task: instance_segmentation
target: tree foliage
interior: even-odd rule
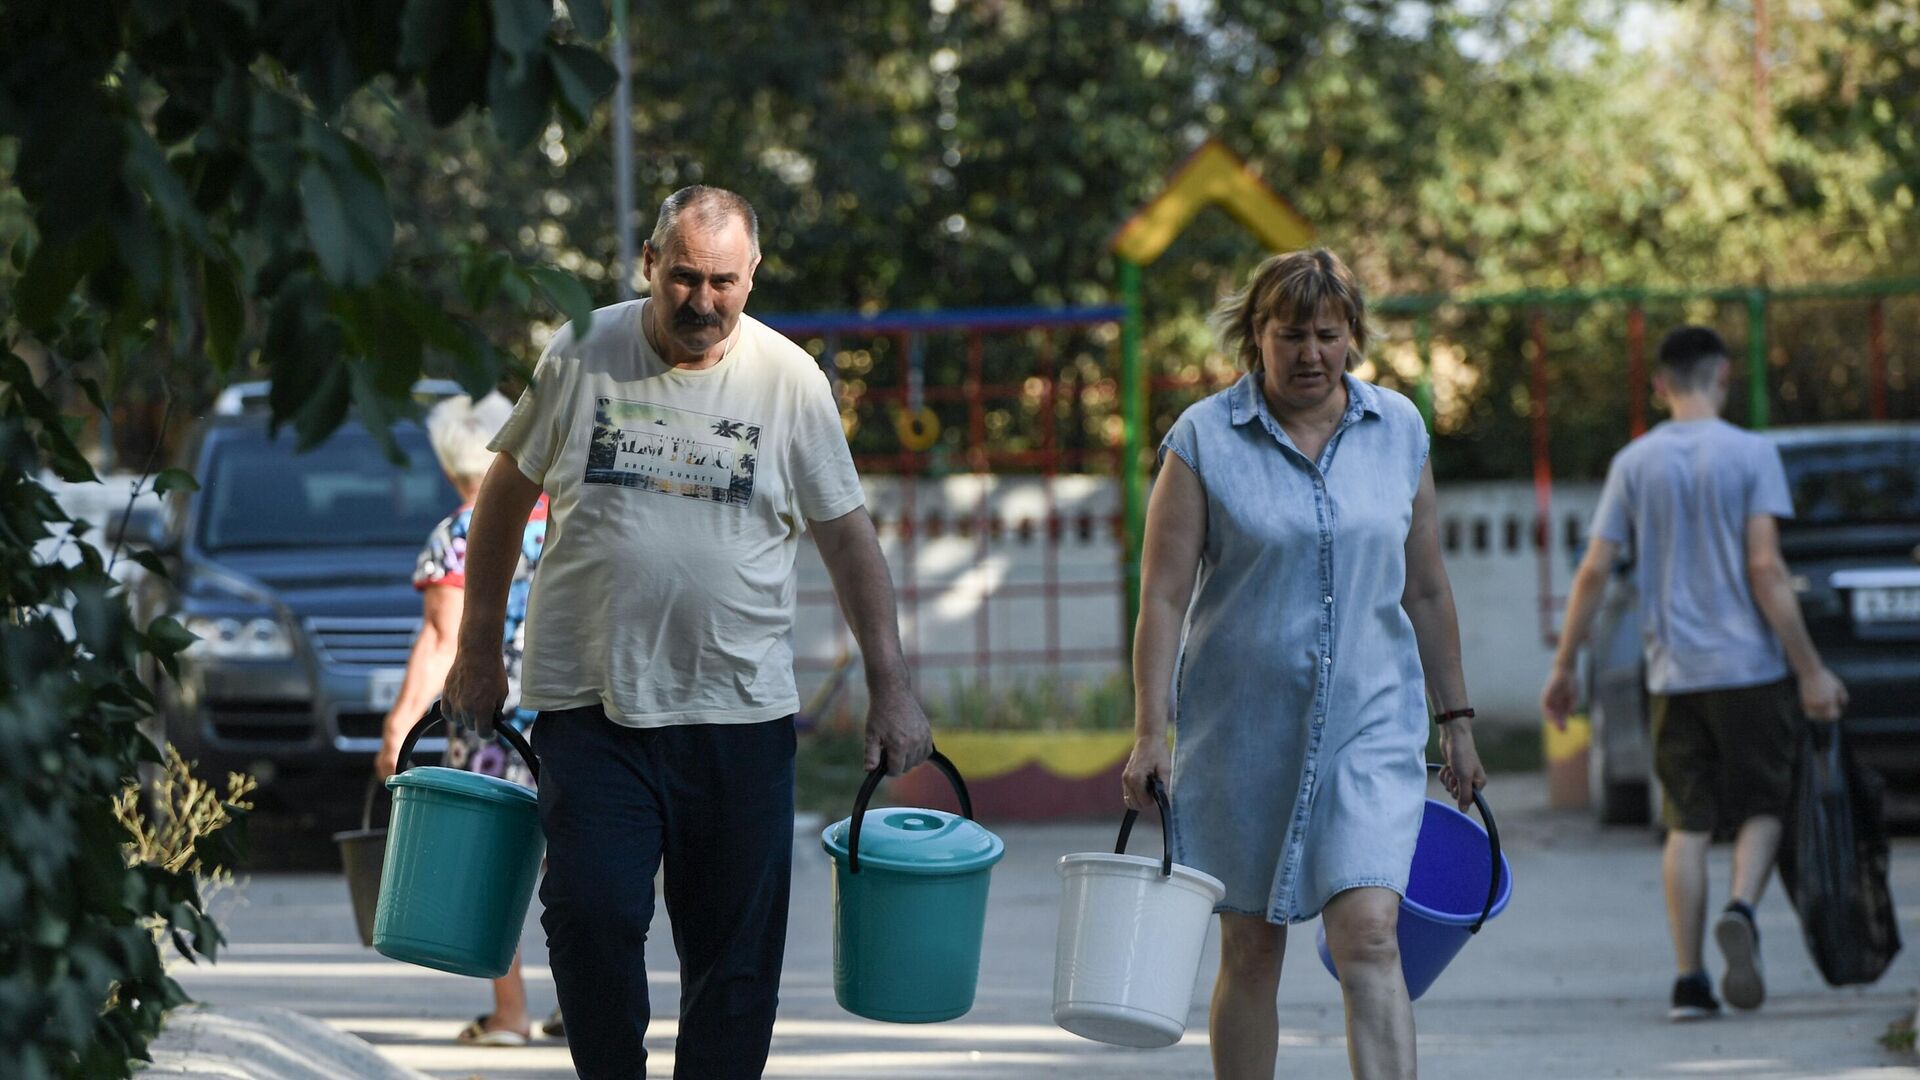
[[[1742,0],[1646,6],[1549,0],[1492,5],[1122,0],[1000,0],[991,4],[872,0],[830,5],[777,0],[752,6],[709,1],[639,21],[634,32],[636,183],[641,220],[673,188],[699,179],[738,188],[761,208],[766,254],[752,306],[757,313],[1112,302],[1108,237],[1208,133],[1244,155],[1358,269],[1373,295],[1592,286],[1789,285],[1900,274],[1920,251],[1910,197],[1884,181],[1911,124],[1862,140],[1834,114],[1801,114],[1800,101],[1852,101],[1827,90],[1830,55],[1867,70],[1850,11],[1871,9],[1895,46],[1911,25],[1851,0],[1822,0],[1775,13],[1771,102],[1752,96],[1750,7]],[[578,131],[547,130],[538,156],[505,156],[479,124],[456,125],[423,143],[424,105],[405,98],[398,113],[369,100],[347,117],[384,172],[412,195],[419,244],[452,251],[486,237],[575,272],[602,302],[617,295],[608,113]],[[1448,383],[1441,468],[1453,477],[1526,473],[1528,313],[1445,310],[1434,321],[1435,340],[1466,372]],[[1157,374],[1212,385],[1231,374],[1204,327],[1203,313],[1265,253],[1223,214],[1206,212],[1145,276],[1148,360]],[[1549,331],[1555,398],[1600,404],[1556,417],[1555,459],[1564,473],[1590,474],[1626,435],[1625,309],[1618,306],[1554,318]],[[1105,447],[1117,425],[1111,338],[1082,333],[1053,342],[1062,450]],[[889,341],[839,341],[848,393],[898,386],[904,360]],[[1038,446],[1040,398],[989,403],[989,432],[1005,450]],[[1020,382],[1042,362],[1039,341],[988,340],[985,382]],[[1384,319],[1376,360],[1382,380],[1406,387],[1412,325]],[[855,450],[888,456],[899,448],[884,409],[856,407]],[[955,386],[967,377],[964,342],[926,341],[928,382]],[[1648,311],[1651,335],[1683,317],[1722,321],[1740,348],[1742,312],[1676,304]],[[944,425],[935,467],[964,467],[965,405],[935,403]],[[1156,435],[1193,395],[1156,395]],[[1838,365],[1865,346],[1822,331],[1789,353],[1839,340]],[[1822,413],[1801,398],[1802,416],[1858,414],[1851,391]],[[1799,311],[1775,323],[1782,337],[1805,328]],[[1860,313],[1832,312],[1835,333]]]
[[[36,478],[48,471],[69,483],[96,479],[61,405],[70,390],[103,414],[109,397],[146,377],[169,387],[260,370],[272,377],[272,414],[311,445],[356,411],[383,437],[424,368],[447,370],[475,393],[490,389],[509,358],[469,315],[498,306],[525,312],[543,295],[584,323],[588,297],[571,278],[478,243],[448,253],[425,272],[407,264],[406,200],[341,120],[363,101],[417,93],[435,124],[484,109],[508,152],[528,147],[554,120],[579,126],[612,83],[611,67],[584,44],[607,31],[604,4],[573,0],[561,25],[550,0],[341,0],[269,4],[240,0],[15,0],[0,10],[0,336],[0,728],[9,738],[0,780],[0,1076],[125,1077],[182,991],[165,973],[151,927],[158,925],[184,956],[214,958],[219,938],[188,869],[133,863],[122,852],[132,838],[113,808],[140,763],[160,760],[138,725],[153,712],[153,694],[134,674],[143,665],[168,672],[193,637],[166,616],[137,627],[107,561]],[[215,870],[236,856],[237,833],[229,825],[196,841],[200,865]],[[191,477],[163,471],[151,490],[191,484]],[[158,560],[136,555],[148,572],[165,572]]]

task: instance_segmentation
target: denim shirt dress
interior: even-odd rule
[[[1429,437],[1416,407],[1404,396],[1343,375],[1349,406],[1317,462],[1305,457],[1274,419],[1259,388],[1257,373],[1187,408],[1160,447],[1179,456],[1201,481],[1207,504],[1206,534],[1177,675],[1170,831],[1176,860],[1222,879],[1227,892],[1216,910],[1260,916],[1279,925],[1311,919],[1339,892],[1360,886],[1382,886],[1404,895],[1425,801],[1427,712],[1423,671],[1411,623],[1401,606],[1413,502],[1427,454]]]

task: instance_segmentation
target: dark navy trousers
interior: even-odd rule
[[[540,767],[537,790],[549,861],[541,890],[550,961],[576,1072],[585,1080],[638,1080],[645,1075],[644,1036],[651,1018],[644,947],[654,910],[654,876],[664,861],[664,895],[681,971],[681,1005],[673,1075],[681,1080],[757,1079],[765,1067],[776,1009],[786,934],[792,850],[795,734],[792,718],[749,724],[705,724],[643,729],[620,727],[592,706],[540,714],[532,733]]]

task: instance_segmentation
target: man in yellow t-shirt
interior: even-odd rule
[[[900,773],[926,759],[932,744],[927,721],[912,692],[899,641],[893,591],[827,380],[808,353],[743,312],[759,261],[757,215],[741,196],[696,185],[667,198],[643,254],[651,297],[598,310],[584,339],[563,327],[540,359],[533,382],[492,444],[498,456],[479,493],[468,537],[466,599],[457,655],[442,696],[452,719],[487,732],[507,689],[499,644],[522,525],[543,491],[551,508],[545,548],[527,603],[520,705],[540,712],[534,735],[549,866],[541,891],[552,967],[577,1072],[586,1079],[643,1077],[649,1004],[643,948],[653,909],[652,878],[664,859],[665,895],[683,975],[676,1076],[759,1077],[768,1054],[784,946],[791,856],[795,693],[790,646],[797,542],[811,528],[865,662],[870,694],[865,766]]]

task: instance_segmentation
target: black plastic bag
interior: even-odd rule
[[[1901,947],[1896,913],[1888,885],[1888,841],[1883,814],[1884,782],[1875,772],[1857,766],[1837,723],[1806,723],[1795,768],[1793,798],[1778,862],[1783,884],[1798,912],[1809,951],[1826,981],[1833,986],[1872,983],[1880,977]]]

